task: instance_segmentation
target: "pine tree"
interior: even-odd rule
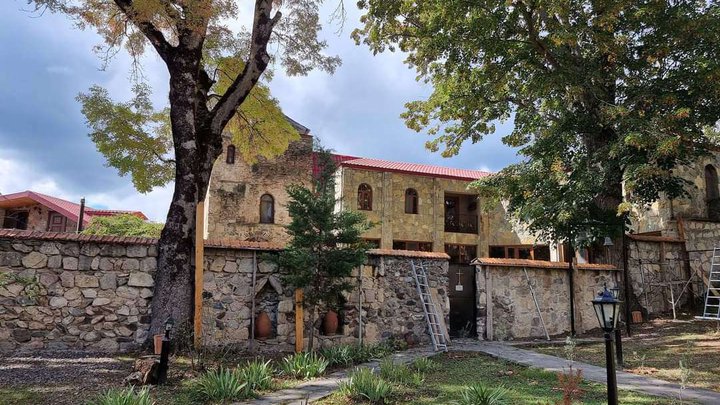
[[[301,185],[292,185],[286,188],[290,198],[288,208],[291,221],[287,228],[287,232],[292,238],[288,246],[277,257],[278,264],[285,272],[284,281],[291,287],[304,290],[304,304],[310,314],[309,350],[313,350],[314,325],[316,312],[319,304],[331,308],[338,305],[341,294],[352,289],[352,285],[349,280],[352,270],[365,263],[368,246],[361,238],[361,234],[371,226],[364,215],[360,212],[345,210],[336,210],[335,187],[335,165],[330,154],[327,150],[317,147],[316,154],[320,170],[313,180],[311,188]]]

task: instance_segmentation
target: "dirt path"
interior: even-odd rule
[[[40,352],[35,353],[4,355],[0,356],[0,404],[23,404],[34,403],[33,398],[42,398],[43,403],[62,404],[75,404],[85,402],[92,393],[99,392],[113,386],[119,386],[132,369],[133,361],[130,357],[120,357],[104,354],[80,352]]]

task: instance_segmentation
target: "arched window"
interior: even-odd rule
[[[362,183],[358,188],[358,210],[363,210],[372,211],[372,188],[367,183]]]
[[[234,145],[230,145],[227,147],[226,158],[226,163],[229,164],[234,164],[235,162],[235,152],[236,150]]]
[[[274,223],[274,198],[269,194],[264,194],[260,200],[260,223]]]
[[[405,213],[412,214],[418,214],[418,194],[416,190],[412,188],[408,188],[405,192]]]
[[[718,182],[718,175],[717,171],[713,165],[707,165],[705,168],[705,177],[706,199],[708,219],[715,220],[720,220],[720,192]]]

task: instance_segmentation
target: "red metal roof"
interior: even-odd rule
[[[378,159],[361,158],[349,159],[343,160],[340,164],[344,166],[371,170],[403,173],[434,177],[439,177],[464,180],[474,180],[491,175],[492,173],[483,171],[442,167],[433,165],[396,162]]]
[[[354,156],[345,155],[331,154],[331,157],[334,163],[338,166],[343,162],[348,160],[359,159]],[[315,151],[312,155],[313,163],[313,176],[314,178],[319,175],[320,171],[319,163],[317,157],[318,155]]]
[[[52,210],[61,214],[74,222],[78,221],[80,210],[80,204],[44,194],[28,190],[12,194],[0,195],[0,207],[12,207],[18,205],[13,205],[14,202],[21,203],[25,203],[30,200],[47,207]],[[144,220],[148,219],[142,212],[138,211],[108,210],[97,210],[86,205],[83,223],[87,225],[93,216],[109,216],[121,214],[129,214],[137,216]]]

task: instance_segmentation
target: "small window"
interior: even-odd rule
[[[718,187],[718,175],[717,171],[713,165],[707,165],[705,168],[705,181],[706,193],[707,215],[708,219],[717,221],[720,220],[720,191]]]
[[[274,223],[274,198],[268,194],[264,194],[260,200],[260,223]]]
[[[29,216],[29,212],[25,210],[16,210],[8,209],[5,213],[5,217],[3,221],[3,228],[6,228],[22,230],[27,230]]]
[[[229,164],[234,164],[235,162],[235,146],[230,144],[227,148],[226,157],[226,163]]]
[[[358,210],[363,210],[372,211],[372,188],[367,183],[362,183],[358,188]]]
[[[411,188],[408,188],[405,193],[405,213],[412,214],[418,214],[418,194],[416,190]]]

